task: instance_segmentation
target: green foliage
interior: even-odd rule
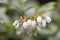
[[[47,27],[42,29],[41,32],[39,32],[37,36],[32,36],[31,38],[30,36],[26,35],[24,37],[20,37],[20,36],[19,37],[16,35],[16,30],[15,27],[13,26],[14,17],[16,17],[16,15],[12,17],[11,17],[11,19],[9,18],[10,19],[10,22],[9,23],[5,23],[0,25],[1,28],[1,25],[5,26],[3,28],[5,28],[5,31],[4,32],[0,31],[0,36],[4,35],[4,37],[6,37],[6,38],[13,38],[14,40],[59,40],[60,39],[60,35],[59,35],[60,34],[60,13],[58,12],[59,11],[59,8],[57,10],[50,10],[50,9],[48,10],[48,9],[46,9],[47,8],[47,5],[50,7],[54,7],[54,6],[56,3],[55,2],[51,2],[42,6],[40,5],[39,7],[37,2],[34,2],[33,3],[31,2],[30,4],[29,1],[24,1],[24,2],[22,0],[16,0],[18,3],[19,4],[19,8],[17,8],[18,13],[17,14],[18,14],[18,16],[25,16],[26,15],[26,13],[29,10],[33,8],[37,9],[35,10],[35,13],[41,13],[42,12],[44,14],[46,12],[50,11],[50,12],[54,12],[50,15],[52,19],[52,21],[51,24],[47,24]],[[7,11],[10,12],[14,9],[8,6],[7,6]],[[29,14],[29,13],[28,13]],[[12,15],[12,14],[11,14]],[[9,17],[9,16],[8,17]],[[59,34],[58,34],[59,33]]]

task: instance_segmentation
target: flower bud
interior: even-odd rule
[[[28,25],[27,26],[27,22],[23,22],[23,28],[26,29]]]
[[[16,24],[15,27],[17,30],[19,28],[19,24]]]
[[[41,23],[42,19],[39,15],[37,18],[37,22],[40,23]]]
[[[36,21],[34,20],[32,20],[31,25],[32,27],[36,27]]]
[[[14,27],[17,23],[18,21],[19,20],[15,20],[13,24]]]
[[[42,21],[42,26],[45,27],[46,27],[46,20],[44,18]]]
[[[13,23],[13,27],[14,25],[16,29],[19,28],[19,21],[17,20]]]
[[[48,16],[45,17],[45,18],[48,24],[49,23],[51,22],[51,18]]]
[[[28,19],[27,22],[28,26],[31,25],[31,19]]]

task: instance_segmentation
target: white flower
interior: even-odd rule
[[[19,20],[15,20],[13,24],[14,27],[17,23],[18,21]]]
[[[31,19],[28,19],[27,22],[28,25],[31,25]]]
[[[36,21],[34,20],[32,20],[31,25],[32,27],[36,27]]]
[[[39,15],[37,18],[37,22],[40,23],[41,23],[42,19]]]
[[[50,23],[51,22],[51,18],[48,16],[45,17],[47,23]]]
[[[44,18],[42,21],[42,26],[45,27],[46,27],[46,20]]]
[[[18,23],[15,27],[17,30],[19,28],[19,24]]]
[[[19,21],[17,19],[15,22],[14,20],[13,27],[14,25],[16,29],[19,28]]]
[[[23,28],[25,28],[26,29],[28,25],[27,26],[27,22],[23,22]]]

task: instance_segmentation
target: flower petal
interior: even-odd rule
[[[46,27],[46,20],[43,19],[42,22],[42,26],[45,27]]]
[[[45,17],[45,18],[48,24],[49,23],[51,22],[51,18],[48,16]]]
[[[23,24],[23,28],[27,28],[28,24],[27,26],[27,22],[24,22]]]
[[[34,19],[31,23],[31,25],[32,27],[36,27],[36,21]]]
[[[15,20],[13,24],[14,27],[18,22],[19,24],[18,20]]]
[[[39,15],[37,18],[37,22],[40,23],[41,23],[42,19]]]
[[[19,27],[19,23],[15,25],[15,28],[18,29]]]
[[[27,19],[27,24],[30,25],[31,25],[31,19],[29,19],[28,21]]]

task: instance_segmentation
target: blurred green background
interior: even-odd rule
[[[0,0],[0,40],[60,40],[60,0]],[[44,15],[48,15],[52,18],[52,22],[49,24],[47,24],[47,27],[42,29],[41,32],[39,32],[37,36],[30,36],[26,35],[22,37],[17,35],[16,34],[16,30],[13,26],[13,22],[19,18],[21,16],[28,16],[29,17],[33,14],[35,13],[39,14],[37,13],[43,13]]]

